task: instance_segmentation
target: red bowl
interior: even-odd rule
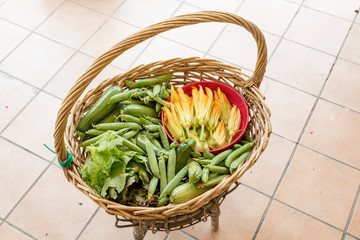
[[[241,94],[229,86],[222,83],[210,81],[203,81],[199,82],[194,82],[186,85],[182,87],[183,91],[190,96],[191,96],[193,86],[199,89],[200,84],[204,88],[206,87],[214,91],[219,87],[221,90],[227,97],[231,105],[236,105],[240,111],[241,115],[240,131],[234,135],[230,144],[218,149],[215,149],[208,151],[214,154],[218,154],[223,151],[227,149],[232,148],[234,144],[238,143],[245,132],[248,124],[249,116],[248,108],[246,103]],[[165,126],[163,114],[162,112],[161,117],[162,124],[168,137],[169,137],[171,141],[175,141],[174,140],[171,135]],[[166,101],[170,101],[171,95],[170,98]],[[201,152],[203,151],[198,151]]]

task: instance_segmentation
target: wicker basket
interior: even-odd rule
[[[66,163],[69,151],[73,159],[72,163],[64,169],[65,177],[78,189],[109,213],[117,216],[116,226],[121,227],[120,221],[127,221],[131,223],[123,226],[139,226],[143,229],[161,230],[168,231],[190,226],[200,221],[205,221],[208,216],[217,216],[219,212],[219,206],[224,198],[238,186],[238,180],[257,160],[268,144],[271,132],[270,111],[264,102],[265,98],[258,89],[264,76],[267,60],[267,50],[264,37],[260,30],[252,23],[234,14],[214,11],[204,11],[196,13],[175,17],[148,27],[124,39],[98,58],[75,83],[64,100],[58,113],[56,123],[54,135],[56,152],[60,163]],[[79,173],[85,159],[84,149],[79,146],[79,139],[75,133],[75,128],[83,115],[108,88],[115,85],[124,86],[123,80],[128,79],[132,80],[165,74],[169,72],[175,73],[171,83],[177,86],[181,86],[194,81],[205,81],[209,80],[225,83],[241,93],[248,105],[250,118],[247,130],[248,134],[254,139],[255,143],[248,160],[242,165],[230,176],[221,181],[217,186],[191,201],[178,205],[170,205],[158,208],[125,206],[102,198],[93,190],[86,185]],[[236,24],[243,27],[252,34],[256,42],[258,50],[256,67],[253,76],[249,77],[238,68],[216,60],[197,58],[179,58],[155,62],[145,65],[141,65],[104,81],[95,88],[83,95],[83,93],[92,80],[109,64],[117,57],[130,48],[165,31],[183,26],[207,22],[219,22]],[[216,230],[216,217],[214,225]]]

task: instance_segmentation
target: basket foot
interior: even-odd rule
[[[217,231],[219,228],[219,221],[220,211],[219,207],[217,207],[213,208],[210,212],[211,221],[211,225],[212,231]]]
[[[142,225],[141,225],[134,227],[133,231],[133,235],[135,240],[143,240],[145,236],[147,231],[147,227]]]

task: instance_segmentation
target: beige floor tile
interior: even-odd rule
[[[257,25],[261,29],[280,36],[283,35],[291,20],[299,7],[298,5],[282,0],[275,0],[271,1],[263,0],[254,0],[250,1],[245,1],[237,13],[241,16],[251,21]],[[286,11],[283,10],[286,9]]]
[[[235,236],[241,236],[241,240],[252,239],[259,222],[264,212],[269,200],[268,198],[246,187],[240,185],[235,191],[228,195],[221,206],[221,210],[219,230],[216,232],[211,231],[211,223],[210,219],[204,223],[199,223],[192,227],[184,229],[184,231],[199,239],[214,240],[233,240]]]
[[[67,94],[71,87],[73,87],[75,83],[81,75],[85,73],[88,68],[96,59],[81,53],[77,53],[69,60],[63,68],[59,70],[49,83],[46,85],[45,90],[61,98],[65,98],[66,94]],[[114,67],[115,66],[108,65],[90,84],[84,92],[86,93],[89,90],[93,88],[103,81],[110,77],[114,76],[120,73],[120,70]]]
[[[106,16],[95,12],[87,8],[81,6],[77,4],[73,3],[67,1],[50,16],[36,31],[37,32],[43,35],[60,42],[66,45],[74,48],[78,48],[82,46],[86,41],[103,23],[106,19]]]
[[[8,221],[31,235],[38,239],[59,239],[63,240],[70,239],[75,239],[90,218],[93,214],[97,206],[86,196],[79,191],[71,184],[67,182],[61,169],[53,166],[51,166],[13,212],[9,216]]]
[[[31,240],[32,238],[28,236],[16,229],[12,227],[8,224],[7,223],[3,223],[0,227],[0,239],[13,240]]]
[[[181,43],[193,48],[200,50],[204,52],[208,51],[213,42],[214,42],[222,30],[226,25],[222,23],[218,23],[213,22],[209,23],[204,23],[187,26],[182,26],[184,27],[174,29],[164,33],[162,35],[177,42]],[[175,14],[176,16],[181,15],[192,13],[199,11],[199,9],[186,4],[184,4],[179,8]]]
[[[337,103],[344,106],[357,111],[360,111],[360,100],[358,94],[360,90],[359,80],[358,76],[360,76],[360,65],[355,64],[351,63],[338,59],[335,65],[323,91],[321,97]]]
[[[357,201],[357,203],[354,214],[353,215],[349,226],[348,233],[352,234],[352,235],[357,237],[360,238],[360,197]]]
[[[126,0],[116,0],[98,1],[80,0],[73,0],[73,2],[76,2],[82,5],[90,8],[108,15],[110,15]]]
[[[16,115],[30,100],[37,92],[38,90],[22,82],[12,78],[10,76],[0,73],[0,89],[5,90],[0,96],[0,103],[1,101],[0,110],[0,131],[5,128]]]
[[[44,86],[46,83],[66,61],[70,58],[74,51],[57,43],[35,34],[33,34],[28,38],[7,57],[0,65],[0,70],[10,74],[35,86],[40,88]]]
[[[303,147],[298,147],[290,165],[275,197],[281,201],[286,203],[326,222],[341,229],[344,229],[360,182],[360,172],[342,164],[327,158]]]
[[[360,24],[360,15],[358,13],[357,19],[356,17],[355,23]]]
[[[255,165],[243,175],[240,181],[245,184],[250,186],[262,192],[271,196],[273,193],[276,187],[290,156],[295,145],[292,143],[282,138],[275,135],[272,135],[268,146]]]
[[[0,171],[1,181],[0,190],[3,194],[0,195],[0,217],[4,219],[11,210],[21,198],[36,179],[45,168],[47,163],[30,153],[25,150],[20,148],[9,142],[3,139],[0,139],[0,144],[2,149],[2,153],[1,160],[2,166]]]
[[[51,15],[54,10],[59,7],[64,0],[48,0],[45,5],[43,0],[34,0],[30,1],[26,0],[7,0],[4,4],[0,6],[0,17],[1,17],[24,27],[32,30],[36,28],[43,21],[50,15]]]
[[[194,239],[184,234],[180,231],[173,231],[168,238],[170,240],[192,240]]]
[[[346,0],[338,1],[316,0],[305,0],[303,4],[305,6],[334,15],[348,20],[351,21],[353,20],[356,13],[355,14],[354,10],[359,8],[360,2],[359,0]]]
[[[211,55],[253,71],[255,67],[257,58],[257,48],[256,43],[252,35],[243,28],[236,25],[232,24],[227,26],[224,31],[213,46],[209,52]],[[275,48],[280,39],[279,37],[263,32],[267,46],[267,53],[269,57]]]
[[[155,0],[151,1],[143,0],[133,0],[131,1],[127,1],[123,4],[121,6],[113,15],[114,17],[142,28],[146,27],[150,25],[164,20],[168,18],[173,14],[176,9],[180,4],[180,2],[173,0]],[[161,8],[161,11],[158,9]]]
[[[138,31],[140,29],[116,19],[109,19],[89,40],[82,48],[81,51],[87,53],[96,58],[110,49],[114,45],[121,41],[125,38]],[[150,41],[146,41],[135,46],[123,53],[112,62],[112,64],[119,67],[123,69],[128,69],[131,64],[135,59],[147,45]],[[116,29],[116,31],[113,30]]]
[[[25,39],[25,38],[29,33],[29,31],[15,25],[4,20],[0,19],[0,33],[1,37],[0,40],[0,44],[2,47],[0,49],[0,61],[2,61],[21,41]]]
[[[334,158],[358,168],[360,168],[360,149],[354,146],[354,143],[360,141],[360,131],[359,127],[360,117],[359,115],[345,108],[340,107],[326,101],[320,100],[305,130],[303,138],[301,140],[301,144],[302,144],[327,155]]]
[[[352,28],[340,54],[340,57],[353,62],[360,64],[360,47],[358,43],[359,43],[360,39],[360,25],[354,24]]]
[[[60,107],[60,100],[56,99],[56,98],[44,93],[39,93],[30,103],[15,119],[4,131],[1,135],[11,141],[15,142],[26,149],[31,151],[49,160],[53,159],[56,156],[42,145],[45,144],[53,149],[53,135],[57,113]]]
[[[315,101],[315,97],[312,96],[298,90],[285,85],[281,83],[270,80],[265,78],[261,86],[262,91],[266,97],[266,102],[271,110],[271,121],[274,132],[293,141],[297,141]]]
[[[320,239],[335,240],[341,239],[343,233],[322,223],[297,211],[285,206],[277,201],[274,201],[271,206],[269,211],[258,234],[256,239],[261,240],[273,239],[280,240],[316,240]]]
[[[162,37],[156,37],[149,45],[145,50],[137,59],[132,65],[131,67],[137,66],[141,64],[146,64],[157,61],[162,60],[166,60],[174,58],[198,57],[202,57],[203,53],[200,52],[185,46]]]
[[[344,239],[345,240],[358,240],[358,239],[353,237],[349,235],[346,235]]]
[[[124,239],[133,239],[133,228],[129,227],[125,228],[119,228],[115,227],[115,216],[107,214],[103,209],[99,209],[99,211],[86,228],[82,234],[79,240],[99,240],[97,239],[108,240],[117,239],[120,235]],[[164,232],[157,232],[156,234],[152,234],[149,230],[146,235],[145,240],[158,239],[164,239],[166,235]]]
[[[185,2],[192,5],[200,8],[204,10],[211,10],[220,11],[231,12],[235,12],[240,5],[243,1],[241,0],[228,0],[226,1],[210,0],[205,1],[201,0],[185,0]]]
[[[336,56],[344,40],[344,37],[349,29],[351,23],[347,21],[322,13],[306,8],[301,8],[299,12],[295,18],[289,29],[285,35],[285,38],[292,40],[317,49],[328,53]]]
[[[313,94],[318,95],[325,81],[335,59],[334,57],[286,40],[282,40],[278,48],[271,59],[267,68],[266,76],[267,76],[308,92]]]

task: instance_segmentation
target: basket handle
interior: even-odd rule
[[[262,33],[256,25],[249,21],[231,13],[212,11],[204,11],[195,13],[177,16],[156,24],[150,26],[126,38],[112,47],[112,48],[98,58],[76,82],[74,86],[69,91],[60,108],[55,125],[54,139],[55,141],[55,150],[58,155],[59,162],[65,162],[67,158],[67,153],[64,140],[64,133],[66,128],[67,118],[74,104],[94,78],[109,64],[117,57],[127,50],[140,43],[163,32],[180,27],[194,24],[210,22],[219,22],[236,24],[243,27],[252,34],[256,42],[258,51],[257,56],[257,60],[254,72],[250,79],[248,81],[247,86],[255,85],[259,88],[264,75],[267,62],[267,49],[265,39]]]

